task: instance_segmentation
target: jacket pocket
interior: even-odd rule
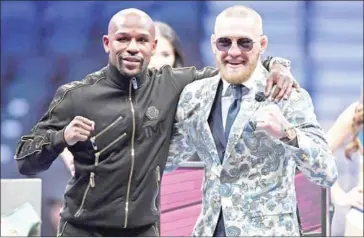
[[[118,142],[126,136],[127,136],[127,133],[124,133],[118,137],[113,141],[101,150],[95,154],[94,170],[95,172],[91,172],[90,177],[90,182],[89,184],[91,188],[94,188],[96,185],[95,178],[96,169],[99,164],[100,160],[100,158],[101,154],[102,154]]]
[[[78,209],[74,215],[74,217],[79,217],[83,212],[85,208],[85,205],[87,197],[88,196],[91,189],[95,187],[95,173],[91,171],[89,179],[89,183],[87,185],[82,197],[81,203]]]
[[[156,215],[160,213],[159,208],[159,201],[160,185],[160,168],[158,165],[155,170],[155,178],[156,188],[153,195],[152,204],[152,209],[151,209],[153,213],[154,214]]]
[[[62,237],[66,228],[66,227],[68,224],[68,222],[61,219],[57,227],[57,231],[56,236],[58,237]]]
[[[126,134],[125,132],[119,136],[114,140],[110,143],[106,145],[103,149],[95,153],[95,167],[97,167],[100,161],[98,160],[100,160],[100,156],[122,139],[127,136],[127,132]]]
[[[160,235],[159,230],[157,225],[153,225],[152,228],[154,232],[154,235],[157,237],[161,236]]]
[[[117,126],[124,120],[123,116],[118,116],[113,122],[109,124],[105,127],[99,132],[95,135],[90,138],[91,143],[94,150],[99,151],[97,150],[101,150],[111,143],[109,138],[115,138],[114,134],[115,135],[124,133],[126,131]]]

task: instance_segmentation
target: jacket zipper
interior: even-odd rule
[[[157,238],[158,237],[160,236],[158,230],[158,229],[155,225],[151,226],[153,227],[154,232]]]
[[[160,168],[161,167],[157,166],[155,171],[156,175],[156,180],[157,190],[157,194],[155,198],[155,205],[157,212],[158,210],[158,203],[157,205],[159,191],[160,185]]]
[[[105,128],[100,132],[96,135],[90,138],[90,140],[94,149],[97,150],[96,139],[108,130],[113,126],[119,121],[124,118],[121,116],[119,116],[119,117]]]
[[[131,146],[131,166],[128,184],[127,189],[126,199],[125,208],[125,215],[124,228],[127,228],[128,222],[128,211],[130,195],[130,190],[133,172],[135,156],[134,145],[135,130],[136,124],[135,113],[134,106],[132,100],[132,83],[137,79],[133,78],[134,79],[130,80],[129,89],[129,100],[131,108],[132,118],[132,127]]]
[[[75,212],[75,217],[77,217],[81,215],[86,199],[88,193],[90,188],[94,188],[95,186],[95,173],[93,172],[90,173],[90,178],[89,183],[84,193],[80,207],[76,213]],[[99,157],[103,152],[109,148],[114,144],[127,135],[127,133],[124,133],[116,139],[115,140],[100,151],[95,154],[95,167],[98,166],[99,161]],[[97,134],[100,135],[100,134],[101,133]],[[107,130],[102,130],[105,131]],[[120,116],[119,118],[121,118]],[[115,124],[114,122],[113,124]],[[109,125],[108,127],[110,127]]]
[[[128,134],[126,133],[124,133],[121,135],[111,143],[106,146],[106,147],[99,151],[100,152],[95,153],[95,166],[98,166],[99,162],[99,156],[105,151],[117,142],[123,138]]]
[[[90,174],[90,179],[86,189],[83,196],[81,204],[79,208],[75,214],[74,216],[77,217],[79,217],[81,214],[83,210],[84,205],[86,200],[87,195],[89,191],[90,187],[94,187],[95,185],[94,178],[95,174],[96,173],[92,172]]]
[[[159,185],[161,177],[160,179],[160,168],[158,165],[156,168],[156,172],[157,186],[159,190]]]

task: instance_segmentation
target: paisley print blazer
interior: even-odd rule
[[[227,236],[299,236],[299,230],[296,214],[295,172],[296,166],[300,169],[311,182],[323,187],[330,187],[337,179],[337,169],[335,160],[329,148],[323,131],[317,122],[312,101],[308,93],[303,89],[299,92],[293,90],[290,99],[276,103],[287,119],[296,128],[298,141],[298,148],[284,143],[261,131],[253,131],[248,120],[254,120],[256,110],[260,107],[274,103],[268,100],[261,102],[255,101],[255,93],[264,92],[268,73],[264,68],[260,67],[259,73],[249,80],[254,80],[254,85],[243,99],[240,111],[231,129],[227,144],[223,163],[220,162],[214,140],[208,123],[208,119],[216,93],[220,77],[219,75],[194,82],[186,86],[180,97],[169,154],[166,171],[172,171],[182,162],[190,157],[196,151],[204,163],[203,200],[202,209],[193,232],[193,236],[212,236],[218,220],[219,213],[222,208]]]

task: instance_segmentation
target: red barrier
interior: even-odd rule
[[[170,174],[164,175],[161,188],[161,236],[191,236],[193,228],[201,209],[202,192],[201,188],[203,176],[203,170],[200,168],[180,168],[175,172]],[[321,188],[307,180],[302,173],[297,173],[295,182],[299,211],[304,232],[321,232]]]

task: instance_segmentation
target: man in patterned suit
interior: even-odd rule
[[[176,116],[172,141],[166,170],[170,171],[176,168],[180,162],[188,158],[196,151],[205,164],[203,188],[203,201],[202,210],[194,229],[193,236],[299,236],[299,230],[296,211],[297,204],[294,181],[297,166],[309,180],[323,187],[330,187],[336,181],[337,175],[336,163],[326,141],[324,133],[317,121],[310,96],[305,90],[292,92],[290,99],[276,102],[264,98],[264,89],[268,73],[260,63],[260,56],[267,47],[268,39],[263,33],[262,20],[259,14],[253,10],[242,6],[234,6],[223,11],[216,20],[214,33],[211,38],[212,49],[215,55],[220,74],[188,85],[181,94]]]

